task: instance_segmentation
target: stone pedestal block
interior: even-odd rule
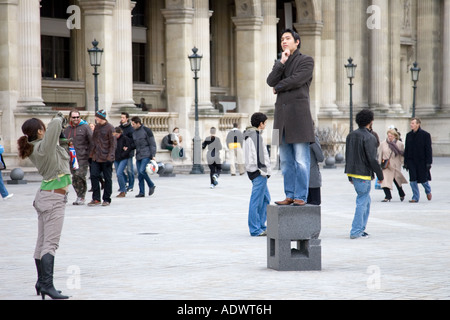
[[[321,240],[318,239],[321,228],[321,210],[320,206],[307,205],[299,207],[289,206],[281,206],[269,205],[267,209],[267,266],[269,268],[281,271],[302,271],[321,270]]]

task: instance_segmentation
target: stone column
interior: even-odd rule
[[[444,0],[444,10],[443,33],[443,61],[442,65],[443,69],[442,96],[442,104],[441,108],[443,112],[450,113],[450,51],[450,0]]]
[[[18,70],[18,55],[17,32],[17,22],[18,0],[0,0],[0,57],[0,111],[1,115],[0,130],[1,143],[5,148],[6,152],[12,152],[16,150],[16,142],[14,116],[14,111],[16,107],[18,98],[18,79],[19,75]]]
[[[427,114],[432,114],[436,111],[438,103],[440,87],[440,68],[441,70],[440,60],[436,55],[440,50],[439,32],[440,12],[440,2],[432,0],[422,0],[417,2],[417,13],[418,18],[417,25],[417,61],[421,69],[417,91],[416,114],[419,116]]]
[[[336,7],[336,0],[328,0],[325,6],[323,6],[323,21],[324,27],[322,33],[322,61],[323,65],[322,70],[323,87],[322,94],[323,94],[322,105],[319,113],[322,115],[336,115],[341,113],[336,104],[336,76],[329,76],[334,74],[336,69],[336,15],[335,11]]]
[[[276,0],[262,0],[262,13],[263,17],[261,47],[261,111],[266,113],[274,109],[274,105],[276,100],[276,96],[273,92],[273,89],[268,86],[266,82],[267,77],[272,70],[274,62],[277,58],[277,24],[279,19],[276,16]]]
[[[390,34],[390,53],[391,57],[390,70],[390,108],[392,112],[399,113],[404,113],[401,104],[401,48],[400,37],[402,22],[402,3],[398,1],[389,1],[389,16],[391,29]]]
[[[199,50],[199,54],[203,55],[200,72],[198,74],[199,78],[198,83],[198,106],[200,114],[214,113],[218,112],[213,107],[211,100],[211,76],[210,43],[210,18],[212,13],[209,9],[209,0],[193,0],[195,10],[193,24],[193,38],[194,44]],[[192,110],[194,110],[194,102],[193,104]]]
[[[183,137],[185,149],[190,150],[190,142],[194,136],[194,122],[190,122],[191,111],[194,94],[194,73],[191,71],[188,56],[192,54],[193,42],[193,27],[193,20],[195,12],[192,6],[192,2],[187,0],[181,0],[177,2],[166,0],[166,9],[161,10],[166,22],[166,29],[165,40],[166,46],[167,85],[166,85],[168,109],[169,112],[175,112],[179,114],[178,127],[184,132]],[[190,155],[189,151],[185,154]]]
[[[388,0],[372,0],[372,5],[376,6],[380,11],[373,11],[373,19],[381,19],[381,21],[375,23],[380,27],[378,30],[377,25],[370,29],[370,83],[369,105],[374,111],[385,112],[389,112],[389,59],[390,55],[389,46],[389,18],[388,20],[389,5]]]
[[[260,68],[261,64],[260,43],[261,35],[261,31],[263,20],[262,15],[248,14],[239,14],[231,19],[236,27],[236,82],[238,102],[239,112],[251,114],[260,110],[261,98],[261,81],[260,83],[261,72]]]
[[[90,65],[89,56],[87,50],[93,47],[92,42],[95,38],[99,43],[98,47],[104,50],[101,65],[98,69],[98,86],[99,108],[110,111],[114,95],[115,82],[121,80],[115,77],[115,43],[113,16],[113,11],[116,5],[116,0],[79,0],[79,4],[84,11],[84,37],[85,67],[86,73],[85,77],[86,89],[86,102],[87,110],[91,111],[95,111],[94,89],[95,91],[93,74],[94,68]]]
[[[310,91],[310,98],[311,102],[310,105],[312,117],[316,122],[322,98],[322,60],[322,47],[321,38],[323,26],[322,21],[315,21],[313,17],[307,16],[311,20],[307,20],[303,22],[295,23],[294,25],[302,39],[302,43],[300,51],[305,54],[314,58],[314,71]],[[305,17],[308,12],[304,11],[301,16]]]
[[[338,0],[336,3],[336,103],[340,111],[348,114],[349,110],[349,90],[347,74],[344,66],[348,63],[347,59],[351,56],[352,50],[350,40],[350,34],[351,34],[349,25],[350,17],[350,0]]]
[[[123,110],[125,111],[129,108],[133,108],[130,111],[134,110],[135,106],[133,98],[133,77],[132,54],[132,38],[131,11],[136,3],[129,0],[117,0],[113,16],[113,26],[115,29],[114,33],[115,47],[114,53],[115,79],[120,79],[120,81],[114,81],[114,96],[112,106],[112,110],[114,113],[118,113]]]
[[[18,8],[18,35],[17,39],[18,47],[19,69],[19,89],[20,95],[18,103],[18,107],[23,110],[31,110],[35,112],[40,111],[48,111],[43,102],[42,95],[42,86],[41,82],[42,76],[41,64],[40,17],[40,1],[32,0],[20,0]]]

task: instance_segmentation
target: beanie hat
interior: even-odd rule
[[[95,115],[97,117],[101,119],[106,120],[106,111],[103,109],[99,110],[98,110]]]

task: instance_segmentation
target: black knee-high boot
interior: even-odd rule
[[[41,279],[42,277],[41,272],[40,259],[35,259],[35,263],[37,271],[37,275],[38,275],[37,281],[35,287],[37,296],[38,295],[40,295],[41,289]]]
[[[54,261],[54,256],[48,253],[43,256],[42,257],[40,262],[41,270],[40,292],[43,300],[45,298],[45,294],[49,296],[53,299],[68,299],[69,297],[60,294],[54,287],[53,283]]]
[[[41,260],[39,259],[35,259],[35,263],[37,271],[37,275],[38,275],[37,281],[35,287],[37,296],[41,294],[41,282],[42,278],[41,269]],[[63,291],[59,291],[58,289],[58,293],[60,293]]]

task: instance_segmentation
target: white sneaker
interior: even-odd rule
[[[14,195],[15,194],[10,194],[4,198],[2,199],[7,200],[13,197]]]
[[[212,183],[210,186],[210,189],[214,189],[215,187],[214,183],[213,185]]]
[[[72,205],[84,205],[85,203],[85,199],[77,197],[76,201],[72,203],[74,204]]]

